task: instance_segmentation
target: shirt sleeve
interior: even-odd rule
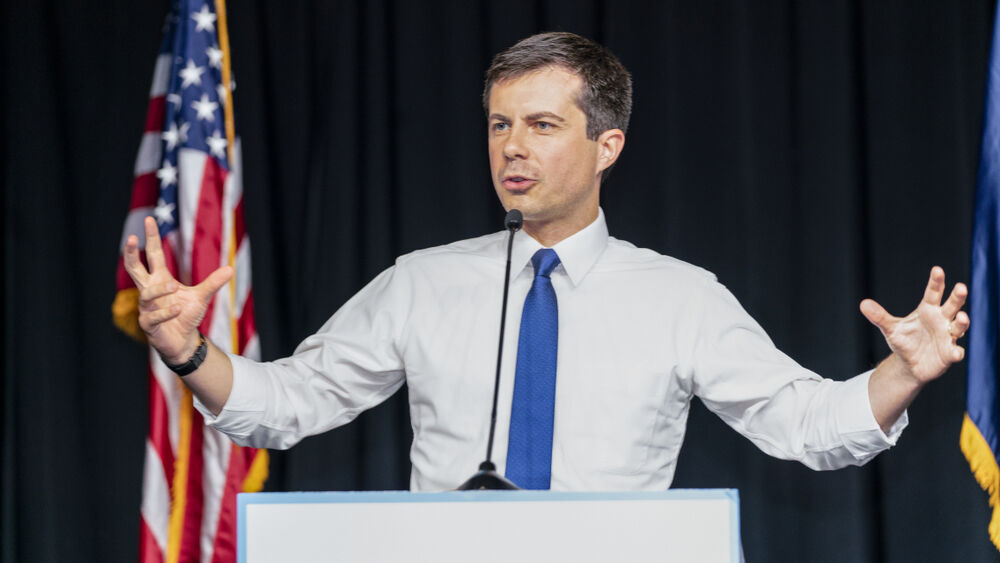
[[[232,390],[222,411],[216,417],[196,399],[195,405],[205,418],[206,424],[228,435],[239,445],[280,449],[289,448],[305,437],[323,432],[350,422],[361,412],[382,402],[402,386],[405,375],[398,344],[408,315],[407,284],[394,266],[379,275],[332,316],[317,333],[304,340],[290,357],[271,362],[260,363],[230,354],[234,373]]]
[[[693,365],[694,392],[710,410],[768,454],[783,459],[797,460],[814,469],[823,470],[863,464],[894,444],[908,421],[905,411],[886,435],[880,428],[872,412],[868,392],[869,371],[845,381],[825,379],[799,365],[777,349],[763,330],[742,308],[734,297],[721,285],[711,281],[701,298],[702,307]]]

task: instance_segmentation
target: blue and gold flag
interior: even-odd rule
[[[1000,422],[997,388],[998,376],[998,335],[1000,331],[1000,233],[1000,117],[1000,45],[998,41],[999,11],[995,19],[986,93],[983,135],[977,184],[973,236],[969,311],[972,323],[968,332],[968,363],[966,411],[960,437],[960,445],[978,482],[989,495],[989,503],[993,510],[988,530],[993,543],[1000,549],[1000,469],[998,465]]]

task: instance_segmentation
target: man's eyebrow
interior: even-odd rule
[[[564,118],[554,113],[547,111],[543,111],[527,115],[525,118],[526,121],[536,121],[546,119],[560,122],[565,124],[566,120]],[[494,113],[489,116],[488,120],[492,121],[493,120],[505,122],[509,122],[513,120],[502,114]]]
[[[557,121],[561,123],[565,123],[566,121],[564,118],[554,113],[547,111],[543,111],[541,112],[537,112],[529,115],[524,118],[528,121],[537,121],[543,119],[547,119]]]

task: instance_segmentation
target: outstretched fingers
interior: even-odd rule
[[[161,269],[166,271],[166,265],[164,256],[158,227],[155,219],[151,216],[147,216],[144,221],[146,240],[146,245],[145,245],[147,261],[148,261],[151,273],[155,273]]]
[[[876,326],[885,334],[889,333],[898,321],[898,319],[890,314],[878,303],[871,299],[864,299],[860,305],[860,311],[872,324]]]
[[[150,275],[143,264],[139,256],[138,245],[138,238],[134,235],[130,235],[126,241],[123,256],[123,264],[125,269],[137,287],[141,288],[145,286]]]
[[[947,352],[950,356],[951,362],[956,363],[962,361],[965,355],[965,349],[961,346],[957,345],[956,341],[964,336],[970,325],[970,319],[967,313],[963,311],[959,311],[948,325],[951,345],[950,350]]]
[[[945,288],[945,274],[942,268],[938,266],[934,266],[931,271],[930,276],[923,298],[923,302],[936,306],[940,305],[942,300]]]
[[[165,283],[155,284],[144,287],[140,290],[139,299],[139,304],[142,309],[147,310],[154,310],[158,308],[154,302],[161,297],[174,293],[178,289],[179,285],[176,281],[172,280]]]
[[[949,297],[942,306],[942,314],[949,319],[953,318],[965,304],[968,294],[968,290],[964,283],[957,283],[953,289]]]
[[[970,325],[970,318],[964,311],[960,311],[951,322],[949,326],[951,335],[954,340],[960,339],[964,336]]]
[[[145,312],[139,315],[139,321],[140,327],[144,332],[149,333],[155,329],[157,325],[161,324],[178,316],[182,308],[178,305],[173,305],[166,308]]]
[[[952,358],[955,363],[959,362],[963,360],[965,355],[965,349],[962,347],[957,345],[953,347],[952,354]]]
[[[195,288],[206,303],[210,298],[231,279],[234,273],[233,268],[227,265],[219,268],[213,272],[199,284]]]

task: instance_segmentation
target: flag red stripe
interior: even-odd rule
[[[214,158],[205,159],[204,174],[197,209],[193,238],[191,268],[192,280],[197,283],[203,280],[221,265],[220,259],[222,246],[223,227],[222,222],[222,207],[223,189],[226,173]]]
[[[230,449],[229,461],[218,524],[214,541],[212,563],[230,563],[236,559],[236,533],[235,526],[237,519],[236,510],[236,496],[241,490],[242,482],[249,468],[252,457],[248,459],[246,453],[254,454],[256,450],[243,448],[233,445]]]
[[[154,171],[142,175],[136,176],[133,182],[133,190],[130,205],[130,210],[142,207],[152,207],[156,205],[159,197],[159,180],[156,176],[156,172]]]
[[[172,483],[174,477],[175,459],[169,435],[169,428],[170,420],[167,402],[158,381],[150,368],[149,373],[149,395],[150,421],[149,438],[162,463],[164,473],[167,483]]]
[[[243,200],[241,197],[233,211],[234,221],[235,238],[237,246],[237,251],[242,243],[246,234],[245,226],[245,222],[243,210]]]
[[[242,313],[238,321],[238,344],[239,348],[238,353],[242,353],[245,349],[247,343],[255,333],[255,319],[254,302],[253,293],[248,293]]]
[[[187,479],[185,508],[179,561],[184,562],[195,562],[201,560],[201,534],[204,499],[202,480],[204,462],[203,441],[204,426],[201,414],[196,409],[191,409],[190,452]]]
[[[147,112],[145,128],[145,132],[160,132],[164,129],[165,113],[165,95],[151,98]]]
[[[140,532],[139,559],[140,563],[163,563],[164,556],[157,543],[144,518],[140,517]]]
[[[193,283],[199,283],[220,266],[222,243],[222,211],[223,193],[226,171],[212,158],[207,158],[205,164],[196,217],[191,254],[191,278]],[[214,312],[214,299],[206,313],[201,325],[202,332],[208,333]]]

